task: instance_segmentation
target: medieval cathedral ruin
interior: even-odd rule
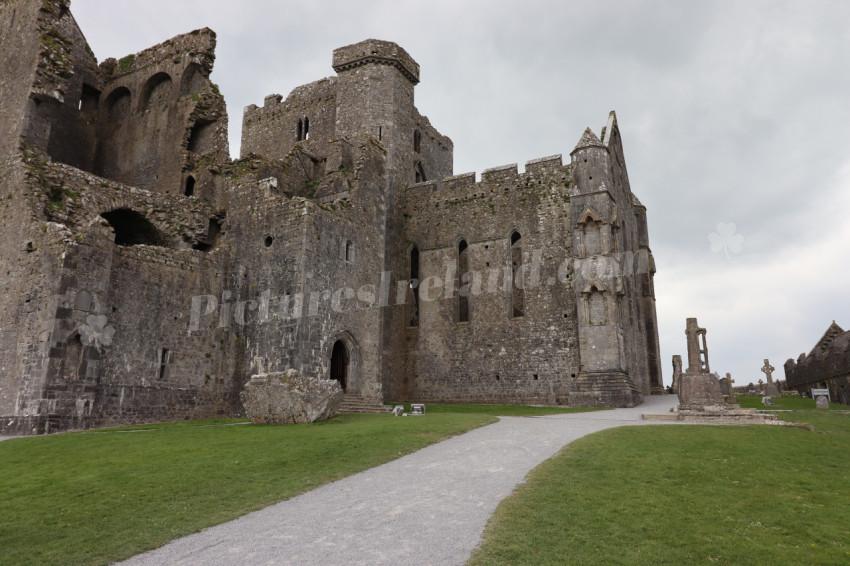
[[[633,406],[661,388],[653,273],[645,209],[630,189],[616,117],[612,112],[600,136],[585,130],[566,165],[560,155],[529,161],[521,174],[515,164],[462,175],[453,174],[453,145],[413,104],[420,67],[398,44],[371,39],[333,51],[333,75],[244,109],[240,159],[229,158],[225,101],[209,77],[214,62],[215,32],[202,28],[124,58],[97,61],[64,0],[3,0],[0,4],[0,235],[0,431],[29,434],[121,423],[239,415],[238,394],[252,374],[289,371],[339,380],[348,396],[374,403],[404,401]]]

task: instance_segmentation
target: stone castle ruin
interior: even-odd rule
[[[179,36],[137,54],[98,63],[64,0],[5,0],[0,3],[0,234],[0,431],[37,433],[104,425],[240,414],[239,394],[252,375],[291,371],[338,380],[347,396],[375,403],[389,401],[568,404],[579,406],[632,406],[662,389],[653,280],[655,268],[648,240],[646,210],[630,189],[616,116],[612,113],[599,137],[587,129],[565,164],[559,155],[528,162],[521,174],[516,164],[454,176],[453,145],[413,105],[420,67],[398,44],[371,39],[333,51],[333,75],[244,109],[240,159],[231,161],[227,147],[227,117],[223,98],[211,80],[216,37],[208,28]]]

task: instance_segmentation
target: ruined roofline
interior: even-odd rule
[[[832,333],[834,336],[833,340],[829,340],[830,345],[837,338],[846,333],[834,320],[833,320],[821,337],[817,341],[808,354],[807,357],[811,357],[815,356],[820,352],[816,352],[819,346],[827,340]]]
[[[217,35],[212,29],[204,27],[187,33],[178,35],[134,54],[129,54],[117,60],[111,57],[101,62],[99,66],[105,80],[111,81],[153,65],[157,65],[172,58],[188,56],[208,74],[212,71],[215,58],[215,50],[217,42]]]
[[[297,106],[297,101],[301,98],[309,98],[315,94],[322,98],[329,98],[335,95],[335,85],[338,77],[333,76],[322,78],[293,88],[285,98],[281,94],[277,93],[268,94],[264,98],[262,107],[253,103],[248,105],[243,108],[243,116],[248,117],[252,117],[256,114],[271,113],[276,112],[282,109],[287,110],[292,105]]]
[[[333,51],[332,67],[338,74],[366,64],[381,64],[394,66],[414,85],[419,83],[420,66],[404,49],[394,42],[372,39],[368,39],[358,43],[338,48]]]

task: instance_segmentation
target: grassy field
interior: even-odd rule
[[[744,408],[754,408],[762,410],[816,410],[816,400],[804,398],[797,396],[783,396],[771,399],[777,406],[766,406],[762,405],[762,396],[757,396],[737,395],[736,398],[738,403]],[[835,403],[830,403],[830,410],[850,410],[848,406]]]
[[[433,414],[423,418],[397,418],[387,415],[340,415],[331,420],[311,425],[256,426],[228,421],[200,421],[15,439],[0,442],[0,565],[105,564],[161,545],[170,540],[237,517],[320,485],[375,466],[445,438],[497,420],[487,414]]]
[[[426,404],[426,413],[452,414],[467,413],[485,414],[495,416],[539,416],[556,414],[606,410],[601,408],[580,408],[551,406],[493,405],[448,404]],[[410,403],[398,403],[404,406],[406,412],[410,413]],[[388,406],[394,406],[397,404],[388,404]]]
[[[850,564],[850,415],[825,411],[799,411],[780,414],[781,419],[815,425],[815,432],[790,427],[646,426],[607,430],[578,440],[531,473],[528,481],[500,505],[485,531],[485,542],[470,561],[471,565],[516,564],[818,564]]]

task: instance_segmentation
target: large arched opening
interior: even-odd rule
[[[166,246],[166,239],[146,217],[131,209],[121,208],[100,214],[111,225],[115,233],[115,244],[122,246],[146,245],[161,246]]]

